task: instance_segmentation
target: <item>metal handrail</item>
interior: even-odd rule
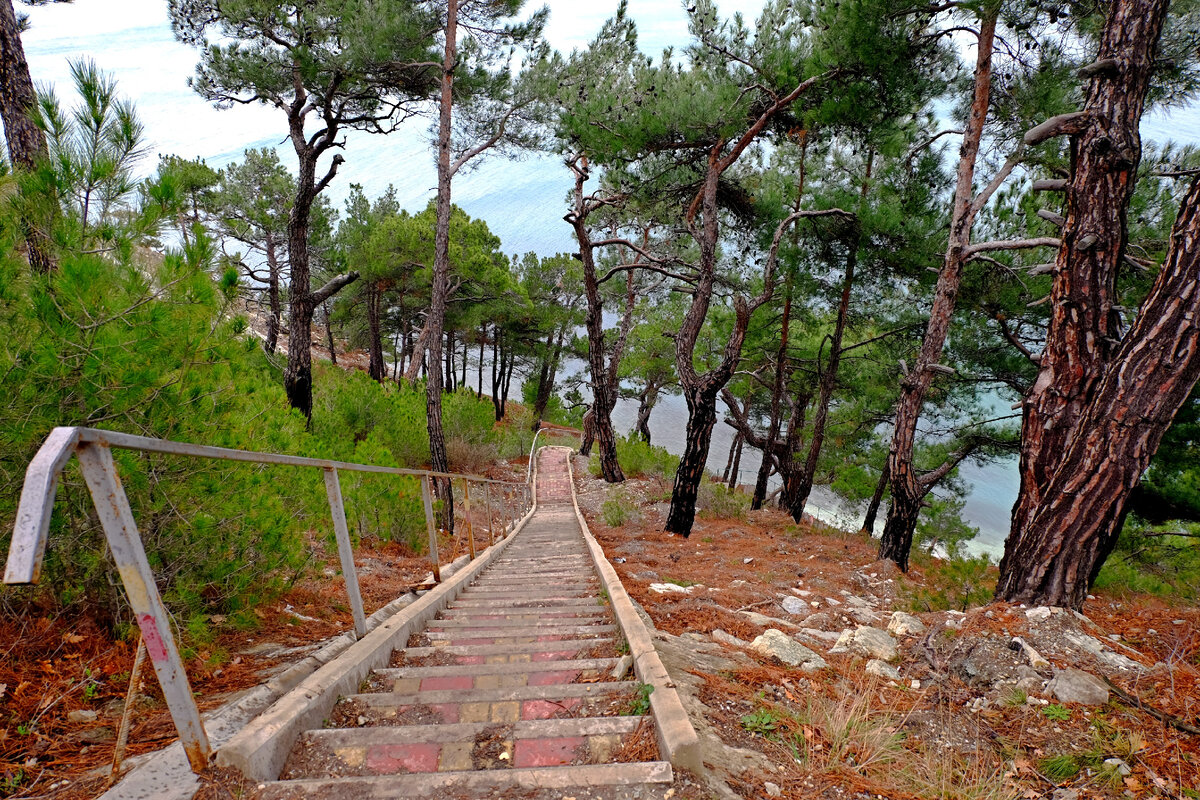
[[[476,557],[470,502],[471,483],[484,485],[490,541],[496,541],[490,487],[501,486],[502,538],[507,535],[534,500],[529,482],[491,480],[483,476],[398,468],[192,444],[82,427],[57,427],[50,434],[27,467],[3,581],[11,585],[34,584],[40,579],[59,475],[73,454],[77,457],[167,703],[192,769],[198,772],[207,766],[211,750],[145,551],[111,453],[112,448],[244,462],[318,468],[322,470],[356,635],[365,636],[366,624],[338,474],[345,471],[420,477],[434,581],[441,581],[437,534],[432,505],[432,479],[462,480],[470,558]],[[517,499],[522,513],[515,513],[510,499]]]
[[[532,479],[532,471],[538,436],[544,431],[552,433],[560,433],[580,436],[581,442],[584,435],[581,431],[569,428],[558,426],[546,426],[544,423],[535,433],[531,445],[529,458],[527,466],[526,484],[530,484]]]

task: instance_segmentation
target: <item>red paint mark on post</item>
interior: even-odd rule
[[[140,614],[137,619],[148,654],[153,662],[159,663],[167,660],[168,656],[167,649],[153,616],[149,614]]]

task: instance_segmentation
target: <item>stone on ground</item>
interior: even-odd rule
[[[766,655],[777,658],[781,661],[792,666],[797,666],[806,671],[814,671],[826,668],[827,664],[823,658],[815,652],[797,642],[781,631],[774,629],[769,629],[750,643],[751,648]]]
[[[1070,668],[1057,671],[1046,688],[1047,693],[1064,703],[1078,703],[1084,705],[1102,705],[1108,702],[1109,691],[1106,685],[1097,677],[1081,670]]]
[[[901,611],[897,611],[893,613],[887,628],[887,632],[895,636],[904,636],[921,634],[925,632],[926,628],[919,618]]]
[[[861,656],[890,662],[898,659],[899,653],[895,639],[885,631],[875,628],[860,625],[856,630],[846,629],[841,635],[830,653],[853,653]]]

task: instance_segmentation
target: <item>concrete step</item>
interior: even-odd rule
[[[386,668],[373,671],[372,676],[385,683],[400,678],[417,678],[464,675],[498,675],[543,672],[555,672],[567,670],[608,672],[617,664],[618,658],[599,658],[597,659],[573,659],[516,663],[510,662],[505,663]]]
[[[582,587],[560,586],[546,589],[534,588],[523,591],[519,589],[500,590],[480,589],[481,590],[467,589],[460,594],[460,599],[481,600],[504,600],[508,599],[521,600],[555,600],[561,598],[589,598],[595,602],[599,602],[595,587]]]
[[[507,636],[518,635],[523,632],[536,636],[551,634],[578,633],[589,634],[614,632],[617,626],[601,622],[591,623],[587,620],[577,620],[573,618],[553,618],[546,620],[524,621],[500,620],[452,619],[432,620],[426,630],[429,633],[439,632],[446,633],[459,632],[472,635],[490,633]]]
[[[419,659],[436,655],[458,657],[479,658],[481,663],[493,656],[525,656],[526,660],[559,660],[576,657],[577,653],[586,651],[598,646],[616,642],[613,637],[598,637],[589,639],[556,640],[549,642],[538,642],[499,644],[453,645],[403,648],[402,654],[408,659]],[[570,652],[571,656],[550,655]]]
[[[481,798],[521,789],[520,798],[531,800],[562,797],[562,790],[610,787],[604,796],[613,800],[656,800],[667,796],[673,773],[669,762],[655,761],[634,763],[512,769],[279,781],[266,784],[257,796],[261,800],[380,800],[393,800],[397,798],[466,797]],[[524,792],[544,790],[545,794],[529,795]]]
[[[596,580],[595,571],[586,567],[581,567],[577,569],[559,569],[543,571],[498,572],[482,576],[472,583],[472,587],[504,582],[511,586],[514,585],[523,587],[534,583],[543,584],[565,580],[580,581]]]
[[[448,724],[468,722],[486,722],[511,724],[521,720],[573,717],[621,715],[630,709],[636,685],[632,680],[620,682],[507,687],[491,689],[470,689],[458,688],[400,694],[382,692],[350,695],[341,699],[332,716],[336,725],[344,725],[343,720],[360,725],[404,726],[418,724]],[[464,685],[475,680],[467,676],[461,679]]]
[[[544,649],[549,646],[559,653],[558,642],[581,640],[587,632],[573,631],[548,631],[536,633],[527,631],[501,632],[473,632],[469,630],[445,631],[431,631],[427,635],[432,646],[437,647],[479,646],[517,644],[542,644]],[[598,634],[593,642],[601,640],[602,635]]]
[[[574,764],[601,764],[609,762],[625,740],[643,723],[652,724],[647,717],[626,716],[567,719],[526,720],[510,724],[486,722],[390,727],[325,729],[305,732],[280,778],[289,780],[350,775],[369,775],[564,766]]]
[[[430,691],[419,691],[407,694],[395,693],[371,693],[350,695],[342,700],[360,703],[369,708],[389,708],[412,705],[434,705],[450,703],[492,703],[516,701],[556,699],[575,697],[595,697],[615,693],[628,693],[638,686],[635,681],[621,681],[580,684],[559,684],[491,689],[445,689]]]
[[[572,608],[592,608],[600,606],[608,607],[596,595],[565,598],[556,603],[553,599],[518,597],[491,600],[470,598],[460,594],[460,598],[448,604],[448,609],[496,609],[501,608],[514,609],[559,610],[568,610]]]
[[[502,622],[507,621],[518,624],[548,620],[575,622],[580,625],[589,620],[608,620],[612,617],[605,608],[598,605],[593,607],[510,609],[498,612],[494,609],[485,608],[451,609],[442,612],[444,620],[461,620]]]

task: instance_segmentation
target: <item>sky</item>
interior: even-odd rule
[[[30,16],[31,28],[22,36],[35,81],[57,85],[64,100],[69,94],[68,60],[88,56],[116,78],[121,92],[135,100],[150,138],[149,170],[157,161],[157,153],[201,155],[219,164],[239,155],[246,146],[279,145],[283,129],[278,111],[263,107],[242,107],[218,111],[189,90],[185,81],[194,73],[197,51],[175,41],[169,27],[166,0],[77,0],[70,4],[57,4],[21,9]],[[576,0],[553,0],[546,35],[552,46],[565,53],[585,46],[617,8],[616,0],[581,3]],[[687,17],[683,4],[670,0],[630,0],[629,13],[638,23],[643,51],[656,56],[665,46],[687,42]],[[752,17],[761,7],[761,0],[725,0],[720,7],[725,14],[741,11]],[[350,155],[340,182],[361,181]],[[417,132],[423,135],[424,125],[416,123]],[[379,148],[380,140],[374,139],[370,147]]]

